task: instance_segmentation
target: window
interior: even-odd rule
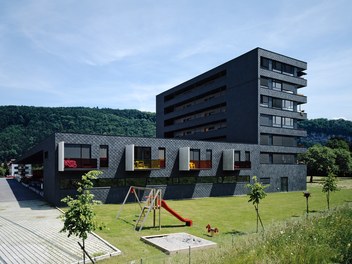
[[[294,154],[275,154],[274,152],[273,157],[273,163],[276,164],[296,164],[296,155]]]
[[[269,79],[267,78],[261,77],[260,80],[260,85],[267,88],[269,87]]]
[[[235,151],[234,154],[234,161],[236,162],[237,161],[241,161],[240,155],[240,151]]]
[[[276,127],[281,127],[281,117],[277,116],[273,116],[273,126]]]
[[[261,115],[260,118],[260,125],[265,126],[271,126],[272,124],[272,117],[268,115]]]
[[[262,177],[261,179],[260,177],[260,182],[264,185],[269,185],[270,183],[270,178],[268,177]]]
[[[245,151],[245,161],[250,161],[250,152],[249,151]]]
[[[282,136],[278,136],[274,135],[273,138],[273,145],[276,146],[282,146]]]
[[[260,105],[262,106],[269,107],[269,97],[267,96],[261,95],[260,100],[261,98]]]
[[[283,83],[282,90],[284,92],[292,94],[296,94],[296,90],[297,90],[296,86],[288,83]]]
[[[281,73],[282,71],[282,64],[281,62],[273,61],[272,64],[273,64],[272,68],[273,66],[273,71],[276,72]]]
[[[294,137],[283,136],[282,139],[282,145],[284,146],[293,147],[297,147],[297,139],[298,138]]]
[[[282,104],[282,108],[285,110],[292,111],[294,110],[294,105],[293,101],[287,100],[283,100]]]
[[[292,118],[290,118],[284,117],[283,120],[283,127],[288,128],[293,128],[294,126],[294,122]]]
[[[270,164],[271,162],[271,158],[269,153],[260,153],[260,163],[263,164]]]
[[[272,89],[274,90],[281,91],[282,89],[282,83],[276,80],[273,80],[272,83]]]
[[[266,134],[261,134],[260,137],[260,144],[263,145],[271,145],[270,135]]]
[[[269,69],[269,65],[270,63],[269,59],[262,57],[261,58],[261,67],[267,69]]]
[[[143,147],[135,146],[134,150],[135,162],[135,167],[140,168],[151,168],[151,147]]]
[[[206,151],[206,160],[208,161],[212,161],[212,150],[208,149]]]
[[[198,160],[200,160],[200,150],[198,149],[190,149],[190,160],[200,161]]]
[[[161,147],[158,150],[159,160],[160,164],[160,168],[165,168],[166,162],[166,158],[165,155],[166,157],[165,153],[166,155],[165,151],[166,152],[165,148]]]
[[[106,145],[101,145],[100,148],[100,167],[108,167],[109,162],[108,161],[108,146]]]
[[[87,159],[90,159],[91,157],[91,147],[90,145],[72,144],[65,144],[64,157],[67,158]]]
[[[294,67],[290,65],[284,64],[283,67],[283,73],[291,76],[294,76]]]
[[[274,108],[281,109],[282,107],[282,101],[281,99],[273,98],[272,101],[272,107]]]

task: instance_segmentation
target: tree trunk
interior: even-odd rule
[[[257,215],[256,231],[258,234],[258,229],[259,221],[258,223],[259,219],[259,215],[258,208],[255,204],[256,215]]]
[[[311,175],[310,178],[310,183],[313,183],[313,175]]]
[[[83,264],[85,264],[85,239],[84,238],[82,239],[83,243]]]
[[[329,202],[330,198],[329,200],[330,196],[329,198],[330,194],[330,192],[328,189],[327,195],[327,199],[328,211],[330,208],[330,200]]]

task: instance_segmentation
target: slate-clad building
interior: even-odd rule
[[[307,117],[301,107],[308,99],[297,91],[306,86],[306,81],[303,77],[307,66],[304,62],[258,48],[158,95],[157,100],[157,138],[122,137],[114,136],[56,133],[24,155],[18,162],[26,164],[33,164],[33,175],[39,175],[36,180],[42,181],[43,195],[50,202],[58,204],[62,197],[73,193],[75,183],[83,173],[93,169],[100,169],[103,173],[95,183],[94,193],[96,198],[108,203],[122,202],[130,185],[157,186],[162,189],[165,199],[176,199],[243,194],[247,192],[245,186],[255,174],[264,184],[271,184],[267,191],[285,191],[304,190],[306,186],[306,166],[297,163],[297,154],[306,150],[298,146],[299,137],[305,136],[306,132],[298,129],[297,123]],[[36,168],[40,171],[35,174]]]

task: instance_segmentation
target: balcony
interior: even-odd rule
[[[80,158],[65,158],[64,161],[64,166],[65,170],[76,170],[74,169],[83,170],[87,170],[96,169],[97,167],[97,159],[90,159],[84,158],[86,159]]]
[[[212,161],[210,160],[190,160],[189,167],[190,170],[196,170],[211,169],[212,167]]]
[[[234,164],[234,168],[235,170],[246,169],[251,169],[251,161],[235,161]]]
[[[212,169],[212,166],[211,155],[206,155],[207,151],[211,154],[211,150],[206,150],[203,159],[200,158],[202,158],[200,149],[192,149],[189,147],[183,147],[179,148],[179,170],[182,171],[188,171],[207,170]]]
[[[165,160],[135,160],[134,163],[134,170],[151,170],[165,168]]]
[[[246,157],[247,160],[243,161],[239,161],[240,158],[241,160],[241,151],[236,151],[237,153],[237,156],[234,149],[227,149],[223,150],[223,170],[226,171],[231,171],[247,169],[251,169],[251,164],[250,157]],[[249,151],[246,152],[249,153]]]

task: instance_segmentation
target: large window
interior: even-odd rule
[[[293,111],[294,109],[294,105],[293,101],[287,100],[283,100],[282,103],[282,107],[284,110]]]
[[[67,169],[74,169],[93,168],[97,168],[97,159],[91,159],[91,146],[89,145],[77,144],[65,144],[64,153],[64,167]]]
[[[65,144],[65,149],[64,154],[65,158],[71,158],[86,159],[90,159],[91,157],[91,147],[90,145],[76,144]]]
[[[161,147],[158,150],[159,160],[160,164],[160,168],[165,168],[166,162],[166,153],[165,148]]]
[[[151,168],[151,147],[145,147],[135,146],[134,149],[135,167],[138,168]]]
[[[283,119],[283,124],[282,126],[286,128],[293,128],[294,126],[294,122],[292,118],[285,117],[281,118]]]
[[[100,165],[101,169],[103,167],[108,167],[109,162],[108,159],[108,146],[106,145],[101,145],[100,148]]]
[[[272,83],[272,89],[274,90],[281,91],[282,89],[282,83],[276,80],[273,80]]]
[[[272,98],[272,107],[278,109],[282,109],[282,100],[277,98]]]

